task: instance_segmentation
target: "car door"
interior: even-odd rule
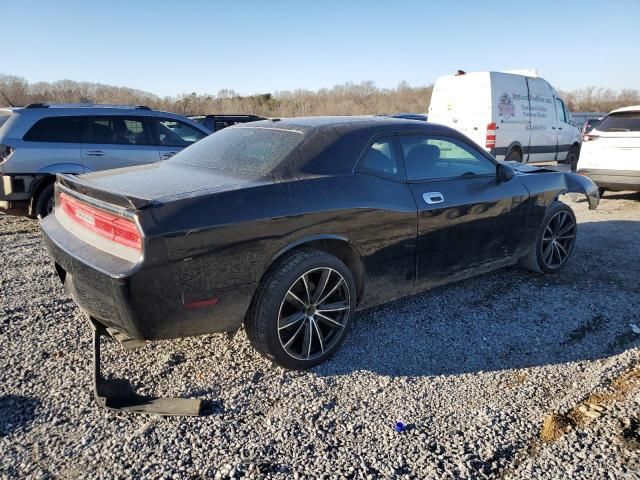
[[[557,136],[557,147],[556,160],[561,161],[565,160],[571,148],[574,138],[574,127],[571,123],[572,119],[564,103],[560,98],[554,97],[557,122],[556,128]]]
[[[496,162],[483,152],[458,138],[420,134],[399,136],[404,158],[407,177],[418,209],[417,244],[417,287],[422,288],[443,283],[452,279],[467,277],[470,271],[488,269],[506,264],[519,249],[523,241],[526,220],[528,191],[516,177],[504,182],[499,182],[496,174]]]
[[[96,171],[145,164],[154,163],[160,160],[158,148],[152,144],[149,126],[144,117],[109,115],[90,117],[89,122],[81,152],[83,165],[87,171]]]
[[[184,148],[207,136],[207,133],[193,126],[179,120],[170,118],[152,118],[153,125],[154,143],[158,148],[161,160],[166,160]]]

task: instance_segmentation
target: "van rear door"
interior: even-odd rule
[[[438,78],[434,86],[428,112],[428,121],[445,125],[455,129],[469,137],[481,146],[485,148],[487,126],[491,121],[490,75],[486,72],[479,72],[461,75],[451,75]]]

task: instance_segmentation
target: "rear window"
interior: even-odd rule
[[[236,127],[224,129],[198,142],[175,155],[169,162],[195,166],[231,172],[255,174],[265,174],[271,171],[300,145],[304,138],[303,134],[296,131],[261,127]]]
[[[640,112],[622,112],[618,113],[614,113],[609,115],[600,121],[597,125],[597,130],[603,132],[623,132],[640,131]]]
[[[64,143],[82,143],[86,117],[78,117],[67,116],[63,117],[50,117],[39,120],[27,133],[24,137],[25,141]]]

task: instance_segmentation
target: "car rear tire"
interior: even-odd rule
[[[333,355],[346,337],[350,328],[356,307],[356,289],[352,274],[342,261],[333,255],[314,249],[299,249],[287,255],[276,263],[266,275],[257,291],[246,318],[245,324],[250,342],[257,351],[282,367],[290,369],[305,369],[323,362]]]
[[[35,208],[38,219],[42,219],[48,215],[53,211],[54,205],[54,184],[52,183],[43,188],[36,199]]]
[[[540,273],[556,273],[564,266],[570,257],[574,247],[577,233],[577,226],[574,213],[569,206],[559,201],[555,201],[549,208],[537,232],[534,248],[524,257],[520,261],[521,266],[529,270]]]
[[[523,157],[521,152],[517,148],[513,148],[507,155],[505,159],[507,161],[513,161],[522,162]]]

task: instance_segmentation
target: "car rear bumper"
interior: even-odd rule
[[[600,169],[579,169],[577,173],[588,177],[599,187],[614,190],[640,190],[640,171]]]
[[[79,239],[65,228],[54,215],[49,215],[40,223],[46,246],[55,263],[56,270],[65,287],[79,307],[88,315],[105,326],[113,328],[131,338],[142,340],[157,340],[236,330],[242,325],[246,311],[256,288],[255,284],[196,292],[186,291],[175,283],[170,263],[145,266],[144,261],[134,264],[97,249]],[[215,303],[207,300],[216,299]]]

